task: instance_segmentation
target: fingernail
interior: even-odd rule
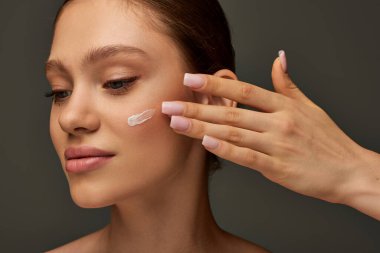
[[[206,147],[210,149],[214,149],[218,147],[219,143],[220,142],[216,139],[206,135],[204,135],[202,142],[202,144]]]
[[[284,73],[287,73],[287,62],[286,55],[284,50],[280,50],[278,53],[281,65]]]
[[[203,76],[198,74],[195,74],[185,73],[184,78],[184,85],[194,88],[199,88],[203,86],[205,82],[205,80]]]
[[[167,114],[175,114],[179,115],[182,114],[184,110],[184,106],[182,104],[174,102],[163,102],[162,105],[162,113]]]
[[[189,127],[190,123],[189,120],[188,120],[183,117],[179,116],[172,116],[171,118],[170,127],[172,127],[174,129],[181,131],[186,131]]]

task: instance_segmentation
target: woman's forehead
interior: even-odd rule
[[[62,36],[77,36],[77,40],[91,39],[94,36],[100,37],[103,35],[104,37],[114,35],[111,37],[124,36],[129,34],[132,35],[144,36],[153,32],[146,24],[142,15],[137,15],[138,10],[132,12],[130,8],[126,9],[116,6],[113,1],[104,1],[100,0],[98,4],[93,4],[98,1],[81,0],[83,1],[75,1],[64,8],[57,22],[55,32],[55,38]],[[140,31],[147,31],[143,33]]]
[[[57,23],[56,27],[49,59],[77,58],[81,55],[80,59],[89,58],[84,55],[94,48],[100,48],[112,45],[125,45],[137,48],[142,50],[153,59],[163,57],[165,52],[165,57],[170,57],[167,52],[175,53],[176,46],[175,43],[169,36],[154,29],[145,22],[142,15],[136,15],[136,10],[132,12],[130,8],[127,10],[115,4],[108,4],[111,2],[120,2],[118,1],[105,1],[101,0],[97,5],[93,3],[98,1],[81,0],[75,1],[66,8],[61,15]]]

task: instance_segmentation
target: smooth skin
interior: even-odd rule
[[[183,75],[192,69],[185,63],[182,52],[171,36],[152,28],[147,17],[146,9],[133,6],[126,8],[127,1],[87,0],[75,0],[67,5],[57,23],[46,70],[46,76],[52,90],[57,92],[51,108],[50,121],[50,133],[54,146],[63,168],[67,165],[64,153],[67,148],[88,145],[114,153],[114,158],[99,168],[82,173],[72,173],[63,169],[68,182],[71,196],[75,204],[83,208],[96,208],[110,206],[111,215],[109,224],[99,230],[49,251],[56,253],[76,252],[85,253],[125,252],[142,253],[190,253],[269,252],[254,243],[233,235],[219,227],[213,216],[208,197],[208,177],[205,165],[206,151],[199,140],[176,134],[169,126],[170,117],[159,112],[163,100],[178,100],[203,103],[205,96],[190,90],[182,85]],[[157,109],[157,113],[149,120],[131,128],[127,123],[130,116],[152,108]],[[219,99],[215,103],[230,104],[229,99]],[[132,82],[114,80],[130,80],[131,77],[139,77]]]
[[[198,139],[202,139],[206,149],[222,158],[246,167],[257,170],[270,180],[296,192],[330,202],[348,205],[380,221],[380,155],[362,147],[349,138],[333,121],[326,112],[310,100],[296,85],[290,78],[287,69],[285,53],[281,51],[280,56],[274,60],[272,71],[272,78],[275,92],[269,91],[252,84],[239,81],[234,73],[225,69],[218,73],[225,78],[201,74],[185,74],[184,83],[194,91],[208,95],[211,101],[212,96],[228,98],[239,103],[259,109],[259,111],[236,108],[236,102],[232,106],[217,106],[178,101],[173,101],[179,104],[175,110],[170,110],[170,106],[163,105],[162,112],[171,116],[171,125],[175,132]],[[193,84],[202,84],[203,86],[195,88],[188,85]]]

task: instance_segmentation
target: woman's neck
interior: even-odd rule
[[[215,222],[209,203],[207,169],[203,166],[205,151],[199,148],[189,154],[189,158],[178,173],[153,189],[147,190],[143,193],[128,198],[112,207],[110,224],[105,227],[103,232],[107,239],[103,241],[108,252],[126,252],[126,250],[133,252],[163,252],[168,253],[173,252],[210,252],[210,249],[216,245],[216,241],[224,233]]]

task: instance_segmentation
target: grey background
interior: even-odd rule
[[[73,240],[100,228],[108,222],[108,209],[81,209],[72,202],[67,183],[52,145],[48,131],[50,103],[42,94],[49,88],[44,76],[43,64],[49,53],[53,19],[61,1],[30,0],[0,1],[0,97],[1,122],[0,141],[1,180],[0,187],[0,252],[39,252],[53,248]],[[223,0],[222,4],[230,21],[237,55],[237,73],[240,79],[273,91],[270,75],[272,63],[279,49],[285,49],[288,57],[289,71],[293,79],[309,98],[322,107],[346,133],[362,146],[380,152],[379,115],[380,78],[379,74],[380,58],[379,44],[380,5],[378,1],[317,1],[291,0],[287,1]],[[274,252],[380,252],[380,222],[368,217],[349,207],[327,203],[292,192],[263,178],[259,173],[223,160],[224,169],[214,175],[211,184],[211,198],[213,211],[220,226],[234,234],[260,244]]]

